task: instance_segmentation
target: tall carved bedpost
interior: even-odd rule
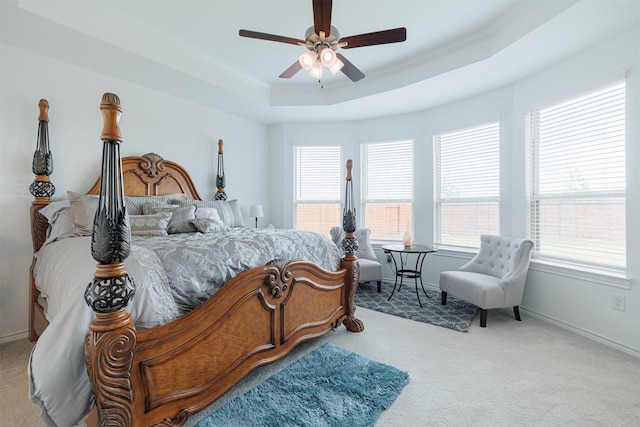
[[[32,171],[36,175],[34,181],[30,186],[30,192],[35,197],[30,210],[32,220],[32,224],[35,224],[36,214],[42,208],[50,203],[50,198],[55,192],[55,187],[51,182],[49,177],[53,172],[53,160],[49,144],[48,122],[49,122],[48,114],[49,104],[47,100],[41,99],[38,105],[40,111],[39,118],[37,142],[32,164]],[[46,226],[44,227],[32,227],[32,235],[34,252],[39,250],[46,237],[41,233],[46,233]],[[41,218],[46,224],[46,219]]]
[[[31,228],[32,240],[34,253],[38,251],[46,239],[46,233],[48,226],[48,221],[43,215],[37,215],[39,211],[50,203],[51,196],[55,193],[55,187],[50,180],[50,176],[53,172],[53,160],[50,149],[49,142],[48,124],[49,120],[48,115],[49,104],[47,100],[41,99],[38,104],[39,109],[37,142],[32,164],[32,171],[36,175],[29,189],[34,198],[30,208]],[[40,292],[35,285],[32,271],[30,277],[29,341],[36,342],[41,331],[41,327],[45,317],[43,312],[36,313],[36,305]],[[35,257],[31,267],[31,272],[35,264]]]
[[[85,354],[88,372],[96,399],[100,426],[133,426],[132,402],[134,397],[129,374],[136,344],[136,329],[126,308],[135,291],[135,285],[125,269],[124,260],[129,256],[131,239],[128,215],[124,203],[124,191],[122,183],[122,167],[119,144],[123,141],[119,127],[119,119],[122,111],[119,98],[114,94],[104,93],[100,107],[104,117],[102,167],[98,208],[95,215],[92,240],[92,255],[99,263],[93,280],[86,289],[85,300],[95,313],[95,317],[90,326],[85,343]]]
[[[358,248],[358,242],[355,236],[356,226],[356,212],[353,193],[352,171],[353,163],[350,158],[346,165],[347,170],[345,196],[345,204],[343,214],[343,228],[345,235],[342,243],[345,254],[342,261],[342,267],[352,272],[348,276],[349,283],[347,283],[348,300],[347,315],[346,320],[343,322],[348,330],[354,332],[360,332],[364,330],[363,322],[355,318],[355,305],[354,300],[358,285],[359,277],[359,264],[355,252]]]
[[[223,150],[223,141],[221,138],[218,142],[218,154],[217,173],[216,180],[217,192],[215,195],[215,200],[227,200],[227,195],[224,190],[226,182],[224,173]]]

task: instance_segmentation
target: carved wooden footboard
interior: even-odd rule
[[[344,226],[346,233],[344,245],[346,254],[339,271],[329,272],[310,262],[277,260],[243,273],[228,282],[206,302],[186,315],[168,324],[152,329],[137,331],[127,310],[128,301],[134,296],[135,286],[127,274],[124,264],[129,252],[130,238],[123,198],[125,192],[122,177],[123,170],[119,152],[121,137],[118,122],[122,110],[117,96],[105,93],[101,106],[105,120],[102,138],[104,144],[99,206],[94,225],[92,253],[99,264],[93,281],[86,290],[85,298],[96,314],[85,343],[86,362],[96,398],[100,426],[117,426],[182,425],[190,415],[211,404],[254,368],[280,359],[301,342],[322,336],[343,323],[349,331],[362,332],[364,324],[354,317],[355,307],[353,301],[358,281],[358,263],[354,253],[357,248],[352,193],[351,163],[348,167]]]

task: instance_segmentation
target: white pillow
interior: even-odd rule
[[[39,211],[48,221],[49,225],[47,230],[46,239],[43,244],[47,244],[60,239],[74,236],[73,231],[73,219],[69,200],[61,200],[50,203]]]
[[[218,212],[215,208],[211,208],[197,207],[195,213],[195,217],[198,219],[204,219],[217,220],[221,222],[220,216]]]
[[[61,200],[55,201],[50,203],[46,206],[42,208],[39,212],[51,223],[55,220],[58,214],[65,209],[71,207],[69,200]]]
[[[93,228],[93,224],[99,201],[99,197],[94,195],[83,195],[71,191],[67,191],[71,207],[71,210],[73,218],[73,234],[77,236],[87,236],[92,234]]]
[[[245,225],[237,200],[225,201],[206,201],[189,199],[187,200],[179,200],[178,203],[182,206],[194,206],[198,208],[213,208],[217,210],[221,221],[226,225],[230,227],[244,227]]]

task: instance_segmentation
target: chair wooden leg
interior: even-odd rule
[[[379,281],[381,280],[377,281],[377,292],[380,293],[381,293],[381,281]]]
[[[443,291],[441,293],[441,305],[446,305],[447,299],[447,293]]]
[[[519,310],[519,306],[515,306],[513,307],[515,318],[517,321],[521,321],[520,313]]]
[[[480,309],[480,326],[482,327],[486,327],[487,319],[487,310],[485,309]]]

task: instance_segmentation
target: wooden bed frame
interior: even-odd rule
[[[298,344],[324,335],[342,324],[350,331],[359,332],[364,329],[363,323],[355,317],[354,297],[358,283],[359,269],[356,257],[355,217],[350,160],[347,167],[347,196],[343,221],[346,234],[344,245],[346,250],[339,271],[329,272],[310,262],[302,261],[273,260],[266,265],[245,272],[233,278],[207,301],[194,310],[170,323],[151,329],[137,331],[126,308],[135,286],[127,275],[123,260],[128,256],[129,243],[128,220],[125,213],[123,195],[157,195],[184,193],[191,198],[200,199],[189,175],[182,167],[155,154],[120,159],[119,145],[122,141],[118,122],[122,110],[117,95],[106,93],[100,107],[104,115],[102,176],[87,193],[101,194],[92,242],[92,252],[99,265],[84,297],[96,313],[85,342],[86,363],[95,396],[99,426],[181,426],[193,414],[207,407],[255,368],[281,359]],[[48,222],[37,212],[48,203],[49,196],[37,196],[31,208],[32,232],[35,252],[42,246]],[[31,275],[31,340],[37,339],[46,326],[43,309],[38,303],[38,292]],[[36,182],[43,177],[36,174]]]

